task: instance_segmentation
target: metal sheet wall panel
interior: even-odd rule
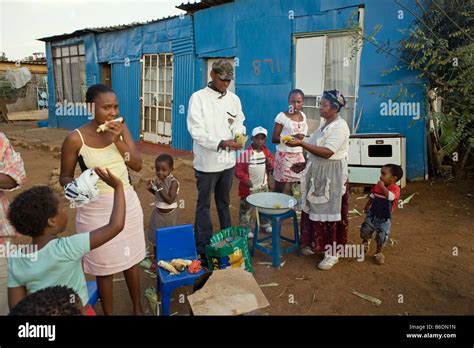
[[[173,70],[174,70],[173,83],[174,88],[173,93],[174,95],[172,117],[172,148],[190,151],[192,150],[192,139],[187,129],[187,121],[186,123],[188,109],[189,99],[194,91],[194,55],[190,53],[175,56]]]
[[[406,177],[410,180],[424,178],[427,172],[426,116],[426,105],[423,101],[424,90],[421,85],[404,85],[408,90],[407,95],[399,96],[399,89],[390,85],[388,86],[370,86],[360,87],[359,92],[359,104],[364,106],[363,114],[357,133],[399,133],[406,137],[406,152],[407,170]],[[391,107],[391,115],[385,115],[383,107]],[[360,116],[357,110],[356,117]],[[402,105],[401,103],[411,103]],[[396,104],[398,108],[398,114],[396,108]]]
[[[285,84],[290,82],[291,66],[291,49],[292,45],[291,28],[291,21],[286,17],[271,17],[236,23],[239,46],[237,56],[239,63],[236,74],[236,83],[242,85],[267,84],[265,85],[278,84]],[[278,35],[275,35],[275,28],[278,28]]]
[[[52,55],[51,42],[45,43],[46,51],[46,57],[48,72],[48,86],[47,84],[48,90],[48,127],[56,127],[58,126],[57,122],[57,118],[55,114],[55,106],[56,102],[55,89],[54,72],[52,59]]]
[[[141,124],[140,119],[140,105],[141,83],[141,61],[130,61],[129,64],[123,63],[118,63],[112,64],[112,86],[117,96],[119,103],[119,109],[120,115],[124,117],[126,123],[129,128],[134,141],[138,141],[140,138],[140,128]]]
[[[191,18],[190,25],[190,35],[186,38],[177,39],[172,41],[173,59],[173,98],[172,121],[172,147],[176,149],[191,151],[193,142],[191,137],[187,129],[187,115],[189,100],[195,88],[195,76],[194,72],[196,63],[195,54],[193,22]]]
[[[233,18],[235,12],[234,9],[234,3],[223,5],[196,12],[194,16],[194,22],[200,25],[194,25],[196,45],[196,52],[199,56],[201,54],[218,50],[231,48],[236,46],[236,41],[235,26]]]

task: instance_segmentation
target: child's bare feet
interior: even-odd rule
[[[382,253],[379,253],[375,254],[375,263],[379,265],[383,265],[384,264],[384,260],[385,258],[383,254]]]
[[[364,254],[368,254],[370,247],[371,240],[363,240],[362,245],[363,243],[364,249]]]

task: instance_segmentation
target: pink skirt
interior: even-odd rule
[[[279,182],[299,182],[303,176],[303,172],[297,173],[293,172],[290,168],[294,164],[302,162],[306,162],[302,152],[296,153],[276,151],[274,163],[274,170],[273,175],[275,180]]]
[[[111,240],[99,247],[89,252],[83,259],[83,264],[84,272],[92,275],[101,276],[110,275],[121,272],[130,268],[144,259],[146,255],[143,213],[141,205],[137,195],[132,186],[125,189],[126,211],[125,227],[120,233]],[[100,195],[99,199],[77,209],[76,220],[76,229],[77,233],[89,232],[108,224],[112,210],[114,193]]]

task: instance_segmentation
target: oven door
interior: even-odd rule
[[[402,158],[401,157],[401,138],[366,138],[360,139],[361,145],[361,166],[381,166],[385,164],[390,163],[401,165]]]

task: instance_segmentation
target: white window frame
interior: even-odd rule
[[[328,38],[340,36],[346,36],[351,34],[351,32],[346,30],[339,30],[337,31],[331,31],[312,33],[307,33],[300,35],[295,35],[293,38],[295,57],[294,72],[294,84],[295,88],[301,88],[298,86],[297,73],[297,64],[298,60],[296,47],[297,47],[297,39],[316,37],[325,37],[325,50],[324,55],[325,59],[322,71],[323,85],[325,80],[326,58],[327,53],[326,50],[327,42]],[[356,63],[354,95],[344,95],[348,98],[353,98],[354,101],[353,106],[352,122],[349,126],[352,134],[358,117],[356,113],[358,101],[360,70],[360,66],[362,47],[360,47],[356,55]],[[321,95],[313,95],[309,94],[305,96],[311,98],[316,98],[316,102],[315,105],[309,105],[305,104],[303,108],[312,108],[319,109],[319,102],[321,98]],[[359,8],[358,12],[359,16],[359,26],[361,30],[363,30],[364,8]]]
[[[141,115],[141,128],[144,141],[160,144],[170,145],[172,137],[172,119],[173,97],[173,53],[161,53],[159,54],[144,54],[141,60],[142,64],[142,78]],[[164,72],[163,76],[160,75],[160,57],[164,58]],[[170,82],[170,90],[167,89],[168,73],[169,67],[171,76]],[[152,66],[152,59],[156,59],[156,67]],[[164,90],[160,90],[160,82],[163,82]],[[148,91],[146,86],[148,81],[150,87]],[[166,100],[171,101],[168,107]],[[164,116],[160,119],[160,112]],[[156,80],[153,78],[156,71]],[[160,100],[164,103],[160,106]],[[156,113],[152,118],[152,112]],[[167,117],[167,110],[169,116],[169,120]],[[147,77],[147,68],[149,73]],[[147,113],[148,110],[148,118],[146,117]],[[155,72],[151,71],[155,68]],[[152,85],[155,81],[156,85]]]
[[[54,86],[56,102],[61,103],[66,102],[81,103],[85,103],[85,96],[87,88],[86,81],[86,70],[85,49],[85,45],[82,41],[74,44],[56,46],[52,47],[52,58],[54,81],[53,80]],[[71,58],[77,58],[77,65],[78,71],[75,72],[79,77],[80,86],[74,84]],[[67,63],[69,66],[69,73],[65,76],[64,69],[64,65],[68,59]],[[66,93],[66,80],[69,80],[69,85],[71,90]],[[80,95],[79,99],[75,98],[77,91]],[[76,53],[71,53],[72,48],[76,49]],[[67,100],[66,94],[70,94],[69,100]],[[60,63],[60,69],[58,69],[58,60]],[[66,54],[63,50],[67,50]]]

